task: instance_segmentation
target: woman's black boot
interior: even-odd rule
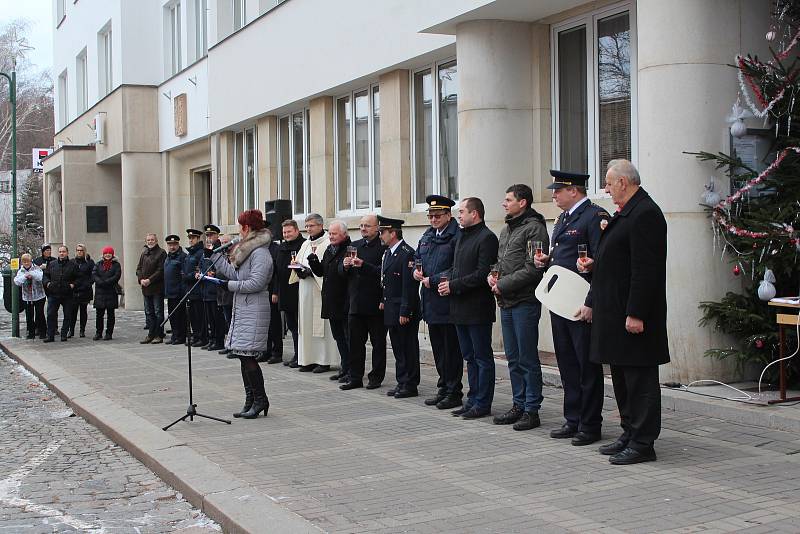
[[[241,418],[250,419],[257,418],[260,412],[263,411],[266,417],[269,407],[269,403],[265,389],[263,375],[257,362],[252,361],[252,366],[248,366],[247,372],[249,381],[252,389],[254,397],[253,404],[247,412],[241,414]]]
[[[249,411],[253,405],[254,398],[253,389],[250,385],[249,381],[248,374],[245,369],[244,363],[242,363],[241,371],[243,384],[246,397],[245,403],[241,411],[233,414],[233,418],[239,418]]]

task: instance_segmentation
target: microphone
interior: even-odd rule
[[[231,241],[212,250],[212,253],[218,253],[223,251],[234,245],[239,243],[241,241],[241,237],[235,237],[235,238],[231,240]]]

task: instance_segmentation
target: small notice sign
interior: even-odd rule
[[[10,266],[12,270],[18,270],[19,268],[19,258],[11,258],[10,262]]]

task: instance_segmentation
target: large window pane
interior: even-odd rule
[[[350,161],[350,125],[351,109],[350,96],[337,100],[337,116],[336,120],[337,130],[337,176],[338,210],[351,210],[350,191],[351,170]]]
[[[306,211],[309,212],[311,211],[312,188],[311,183],[311,169],[310,144],[310,130],[311,126],[310,115],[310,110],[306,109],[304,113],[305,121],[305,145],[304,176],[304,181],[305,187],[304,196],[307,206]]]
[[[433,192],[433,156],[432,113],[433,87],[431,71],[429,69],[415,74],[413,87],[414,97],[414,111],[415,185],[415,203],[420,204],[424,203],[426,196]]]
[[[293,130],[293,160],[294,174],[293,178],[294,182],[294,193],[293,204],[295,213],[305,213],[304,180],[304,113],[297,113],[292,116]]]
[[[373,135],[373,163],[374,185],[375,207],[377,208],[381,207],[380,155],[380,101],[379,86],[374,86],[372,94]]]
[[[369,160],[370,156],[369,141],[369,95],[367,90],[354,94],[355,148],[355,179],[356,209],[368,209],[370,205],[369,176]]]
[[[457,111],[458,89],[458,79],[457,66],[455,61],[441,66],[438,70],[439,98],[439,157],[440,194],[453,198],[457,198],[458,155],[458,122]]]
[[[290,160],[290,151],[289,136],[290,132],[289,117],[284,117],[279,120],[280,166],[279,171],[280,175],[279,180],[279,196],[283,199],[290,199],[291,192],[290,179]]]
[[[576,172],[588,173],[588,143],[587,100],[586,27],[582,26],[558,33],[558,97],[559,107],[558,112],[560,165],[560,169]]]
[[[256,199],[255,195],[256,185],[256,174],[255,169],[256,165],[255,158],[255,129],[250,129],[246,131],[246,191],[246,209],[254,209],[256,206]]]
[[[599,103],[599,133],[600,169],[604,170],[609,161],[620,158],[631,159],[631,88],[630,65],[630,15],[626,12],[598,20],[597,25],[598,64],[597,69]]]
[[[244,168],[243,161],[244,149],[243,151],[244,136],[242,132],[235,133],[235,144],[234,148],[235,154],[234,158],[235,172],[235,191],[236,199],[235,204],[237,213],[241,212],[244,208],[244,195],[245,191],[244,187]]]

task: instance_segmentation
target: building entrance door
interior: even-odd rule
[[[211,173],[209,169],[196,171],[192,175],[192,223],[195,228],[202,229],[204,225],[211,223],[211,198]]]

